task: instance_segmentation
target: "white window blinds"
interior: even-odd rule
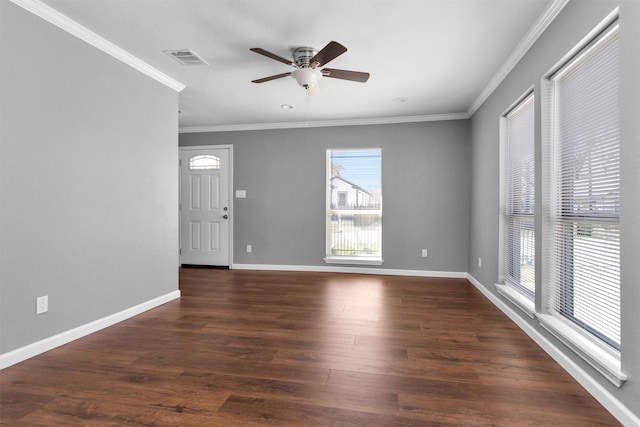
[[[618,25],[614,24],[571,60],[550,77],[553,100],[551,111],[552,120],[548,162],[545,169],[550,185],[544,197],[544,279],[546,312],[565,318],[573,326],[617,352],[620,348],[620,247],[619,242],[620,134]]]
[[[535,202],[535,170],[534,147],[534,97],[533,92],[523,100],[505,116],[506,122],[505,142],[502,149],[506,149],[506,160],[504,164],[505,194],[503,199],[504,255],[504,283],[514,287],[532,301],[535,293],[535,231],[534,224]]]

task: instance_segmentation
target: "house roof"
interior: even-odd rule
[[[340,180],[358,190],[370,195],[372,195],[373,194],[356,184],[353,183],[339,176],[334,176],[329,180],[332,181],[336,179]]]

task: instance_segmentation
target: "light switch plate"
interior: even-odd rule
[[[41,296],[36,298],[36,314],[40,314],[44,313],[48,311],[48,295],[44,295],[46,296]]]
[[[236,198],[246,198],[246,190],[236,190],[235,195]]]

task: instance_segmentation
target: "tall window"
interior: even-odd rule
[[[619,57],[618,26],[614,23],[570,60],[549,77],[548,86],[551,98],[550,112],[551,126],[545,154],[545,174],[549,183],[544,196],[544,255],[545,313],[551,316],[542,318],[541,322],[566,341],[584,357],[607,375],[613,381],[619,383],[623,376],[619,370],[620,330],[620,231],[619,223],[620,204],[620,154]]]
[[[532,92],[503,116],[501,124],[502,132],[502,176],[501,215],[503,247],[502,266],[503,282],[529,300],[527,311],[532,314],[534,310],[533,300],[535,293],[535,229],[534,224],[535,202],[534,118],[534,96]]]
[[[327,150],[327,159],[326,256],[326,262],[366,264],[382,264],[382,204],[381,149],[359,149],[357,150]]]

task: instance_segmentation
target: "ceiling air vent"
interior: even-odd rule
[[[201,58],[198,54],[189,49],[180,49],[178,50],[164,50],[163,52],[170,56],[176,60],[184,65],[208,65],[208,63]]]

